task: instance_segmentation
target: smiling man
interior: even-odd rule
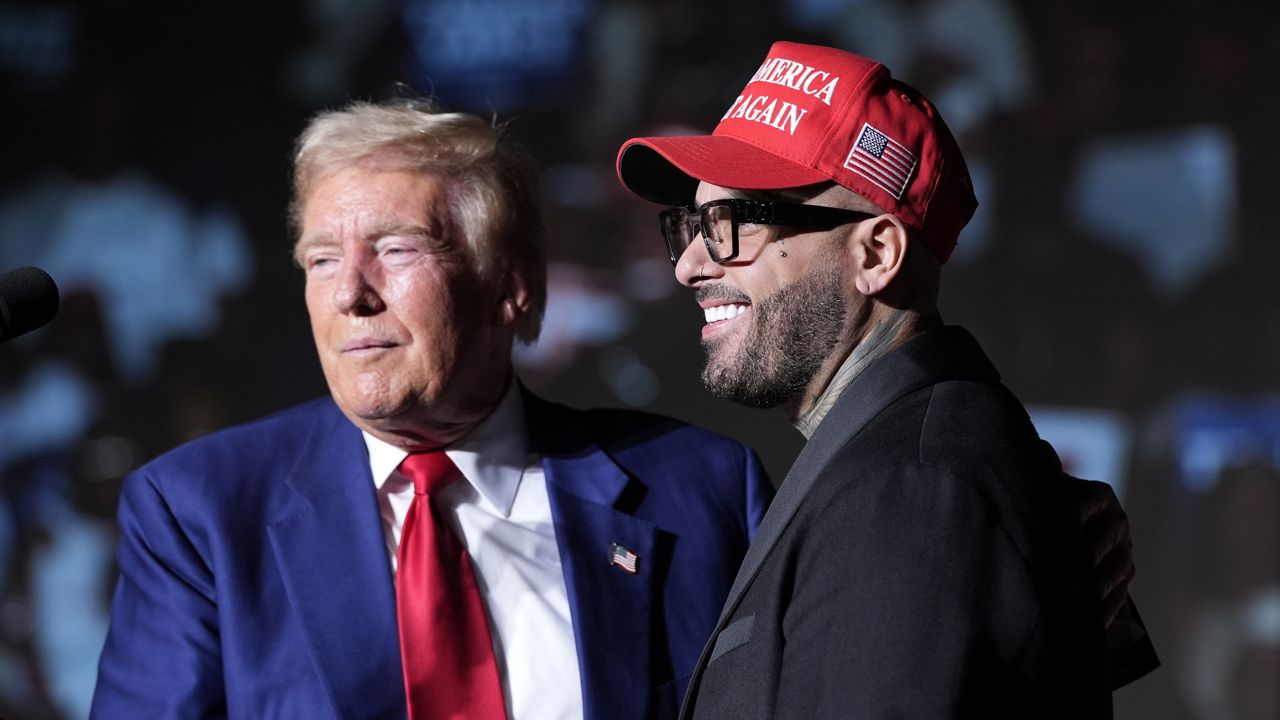
[[[1110,718],[1110,689],[1157,664],[1143,630],[1108,644],[1102,604],[1074,518],[1073,487],[971,334],[943,323],[937,306],[941,269],[977,205],[961,151],[932,104],[877,63],[841,50],[779,41],[710,136],[637,138],[625,143],[618,156],[618,177],[642,198],[672,206],[659,216],[678,281],[692,289],[704,314],[705,384],[712,392],[745,405],[781,408],[807,438],[750,548],[693,677],[682,715],[695,718]]]
[[[294,179],[295,259],[306,275],[305,302],[330,397],[194,441],[147,464],[127,479],[120,505],[120,573],[92,711],[95,718],[469,718],[634,720],[673,717],[693,665],[773,490],[753,453],[742,444],[665,418],[627,411],[576,411],[525,392],[511,371],[512,344],[536,339],[546,295],[540,208],[530,166],[489,123],[473,116],[440,112],[427,104],[402,102],[383,105],[358,104],[315,117],[298,141]]]

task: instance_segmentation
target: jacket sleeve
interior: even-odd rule
[[[1115,690],[1144,676],[1161,665],[1147,629],[1139,614],[1135,603],[1131,595],[1126,594],[1126,604],[1107,629],[1108,664],[1111,670],[1110,687]],[[1102,486],[1097,482],[1074,477],[1064,474],[1073,490],[1071,495],[1081,506],[1080,516],[1084,516],[1089,506],[1098,501],[1089,499],[1091,493],[1087,492],[1091,486]],[[1126,525],[1128,521],[1114,493],[1108,492],[1103,496],[1112,507],[1110,512],[1098,513],[1098,517],[1107,518],[1112,526],[1103,530],[1093,529],[1105,536],[1115,533],[1115,524]],[[1095,563],[1094,572],[1099,585],[1106,585],[1107,578],[1101,576],[1106,568],[1103,563]],[[1056,453],[1048,443],[1043,443],[1046,455],[1060,468]],[[1120,546],[1120,550],[1132,554],[1132,547]],[[1081,527],[1082,532],[1089,533],[1089,526]]]
[[[91,718],[106,720],[113,718],[201,718],[226,716],[226,707],[219,640],[219,622],[213,573],[188,530],[183,527],[155,482],[144,470],[129,477],[124,485],[118,513],[121,536],[118,549],[119,578],[113,597],[109,632],[100,662]]]

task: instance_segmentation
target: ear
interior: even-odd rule
[[[513,327],[527,314],[531,300],[527,282],[522,274],[514,270],[508,270],[504,278],[502,292],[499,296],[496,312],[496,324],[501,327]]]
[[[883,293],[893,282],[903,268],[909,242],[909,236],[906,226],[893,214],[884,214],[869,222],[860,224],[854,234],[851,249],[855,263],[853,276],[857,292],[870,297]]]

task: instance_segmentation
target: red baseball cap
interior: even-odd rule
[[[898,217],[924,240],[943,262],[950,256],[959,233],[978,206],[968,171],[958,145],[933,105],[913,88],[892,78],[886,66],[852,53],[828,47],[778,41],[710,136],[635,137],[622,145],[617,158],[617,173],[624,186],[639,197],[669,205],[692,204],[699,180],[740,190],[774,190],[834,181]]]

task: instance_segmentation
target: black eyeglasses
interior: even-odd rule
[[[802,228],[831,228],[842,224],[869,219],[877,215],[845,209],[797,203],[759,201],[733,198],[710,201],[699,207],[674,207],[659,213],[661,229],[668,248],[670,260],[674,265],[697,235],[701,234],[711,259],[720,264],[732,261],[745,251],[756,252],[768,237],[763,225],[777,225]]]

